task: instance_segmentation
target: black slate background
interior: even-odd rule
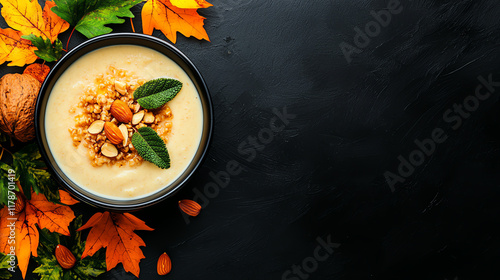
[[[353,54],[351,64],[347,62],[339,46],[342,41],[354,45],[355,27],[363,28],[373,19],[369,11],[385,10],[390,0],[357,1],[339,0],[304,1],[213,0],[214,7],[201,10],[211,43],[181,36],[176,45],[198,66],[210,88],[215,110],[215,132],[208,158],[189,184],[173,198],[135,214],[156,230],[152,232],[138,232],[148,245],[143,250],[146,257],[141,263],[140,279],[498,279],[500,192],[500,138],[499,89],[455,129],[443,119],[443,113],[474,93],[480,75],[500,81],[500,28],[499,23],[500,5],[494,0],[400,0],[403,10],[358,54]],[[387,171],[397,173],[400,154],[405,158],[418,147],[413,141],[429,138],[434,128],[442,128],[448,137],[403,183],[396,184],[392,192],[383,175]],[[226,169],[226,164],[233,160],[240,163],[245,170],[229,179],[229,183],[204,204],[203,212],[187,224],[177,207],[177,200],[195,197],[195,190],[203,191],[205,185],[214,181],[210,175]],[[282,110],[294,115],[284,130],[273,135],[272,140],[260,146],[251,160],[237,148],[251,137],[265,136],[274,109]],[[302,276],[284,273],[314,255],[318,237],[340,244],[328,258]],[[164,250],[172,257],[173,271],[167,276],[156,275],[156,259]],[[135,279],[119,266],[99,279]],[[74,209],[88,218],[97,210],[81,204]],[[75,46],[85,38],[75,32],[69,47]],[[125,24],[112,27],[117,31],[131,31],[128,19]],[[22,69],[1,65],[2,74]],[[138,16],[134,21],[137,31],[142,31]],[[60,37],[65,44],[69,31]],[[135,7],[133,12],[140,16],[140,7]],[[154,36],[165,38],[159,31]],[[36,266],[32,260],[29,271]]]

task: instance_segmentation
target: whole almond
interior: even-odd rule
[[[106,137],[110,140],[110,142],[116,145],[124,141],[124,137],[120,129],[114,123],[110,122],[106,122],[104,126],[104,129]]]
[[[201,210],[201,206],[196,202],[192,200],[186,200],[181,200],[179,201],[179,205],[180,209],[188,215],[193,217],[198,215],[199,214]]]
[[[76,263],[76,259],[70,250],[64,246],[60,244],[56,246],[55,254],[56,258],[61,267],[65,268],[63,269],[68,269],[72,268],[75,264]]]
[[[110,108],[111,115],[116,118],[119,122],[125,123],[129,123],[132,119],[132,115],[133,116],[132,112],[128,106],[124,101],[118,99],[113,102]]]
[[[171,260],[167,254],[165,253],[164,253],[159,257],[157,265],[157,271],[159,275],[164,275],[168,274],[171,270],[172,267]]]

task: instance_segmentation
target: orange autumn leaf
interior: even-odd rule
[[[15,250],[19,268],[22,273],[23,279],[25,278],[31,254],[32,255],[37,258],[37,250],[39,242],[39,234],[38,230],[35,225],[35,221],[32,216],[25,211],[18,216],[18,220],[16,221],[15,234],[15,243],[16,245]],[[0,238],[4,238],[2,234]],[[3,212],[2,217],[3,219]]]
[[[7,66],[22,66],[33,63],[38,58],[33,52],[38,49],[30,43],[32,42],[28,40],[20,38],[22,36],[21,32],[12,29],[9,28],[5,29],[0,29],[0,65],[7,61],[11,61]]]
[[[154,229],[149,227],[141,220],[129,213],[111,213],[107,211],[103,213],[97,213],[92,216],[87,223],[77,230],[80,231],[85,229],[92,228],[87,238],[84,251],[81,257],[91,256],[103,247],[107,247],[106,252],[106,265],[108,271],[115,267],[118,263],[122,263],[125,271],[133,273],[138,278],[140,271],[139,263],[141,259],[145,258],[139,246],[146,246],[144,242],[138,235],[133,232],[136,230],[146,230],[150,231]]]
[[[62,205],[49,202],[43,194],[37,194],[33,191],[31,200],[25,200],[25,207],[17,213],[13,212],[6,206],[0,210],[0,252],[7,254],[11,253],[11,249],[15,249],[14,250],[23,278],[25,278],[30,256],[37,257],[37,250],[39,242],[39,233],[36,224],[41,228],[46,228],[50,231],[59,233],[65,235],[70,235],[68,226],[75,217],[74,213],[69,206]],[[60,195],[65,198],[65,201],[72,203],[74,199],[69,199],[69,194],[61,190]],[[17,195],[22,197],[22,194]]]
[[[63,32],[69,28],[69,24],[51,11],[51,8],[55,6],[55,3],[51,1],[46,1],[43,11],[38,1],[24,0],[0,0],[0,4],[3,6],[1,13],[8,25],[14,29],[19,31],[24,35],[34,34],[36,36],[42,36],[44,39],[49,38],[53,43],[57,38],[58,34]]]
[[[79,203],[79,201],[75,200],[68,192],[61,190],[59,190],[59,193],[60,199],[59,199],[62,204],[69,205],[73,205],[77,203]]]
[[[142,17],[143,33],[151,35],[154,29],[159,29],[168,39],[176,44],[177,34],[178,31],[187,37],[193,36],[200,40],[204,40],[210,41],[207,33],[203,26],[205,17],[200,16],[197,12],[197,8],[203,8],[211,6],[211,4],[203,0],[186,0],[182,1],[176,0],[171,1],[169,0],[148,0],[144,5],[141,12]],[[183,8],[173,5],[175,3]]]
[[[50,10],[53,7],[57,5],[51,1],[46,1],[45,4],[42,15],[45,23],[45,30],[44,34],[50,39],[52,43],[56,40],[59,34],[65,31],[70,27],[69,23],[64,20]]]

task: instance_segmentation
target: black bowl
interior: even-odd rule
[[[208,89],[200,73],[191,61],[173,45],[154,37],[146,35],[133,33],[118,33],[100,36],[89,40],[76,47],[65,55],[53,68],[42,85],[37,101],[35,115],[35,123],[36,135],[41,154],[52,172],[55,179],[79,200],[94,206],[115,211],[128,211],[137,210],[159,202],[164,199],[171,196],[185,184],[201,164],[207,152],[211,137],[213,126],[213,109]],[[47,102],[53,87],[58,79],[71,64],[82,56],[97,49],[115,45],[136,45],[150,48],[159,52],[173,60],[184,70],[194,83],[199,94],[203,112],[203,129],[201,141],[197,151],[189,166],[177,180],[155,193],[142,198],[126,200],[117,200],[101,197],[85,190],[73,182],[63,173],[51,153],[46,138],[44,121]]]

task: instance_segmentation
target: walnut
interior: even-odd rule
[[[36,100],[41,86],[40,82],[32,76],[24,74],[5,74],[0,80],[0,130],[20,141],[25,142],[32,140],[35,136],[34,117]]]

